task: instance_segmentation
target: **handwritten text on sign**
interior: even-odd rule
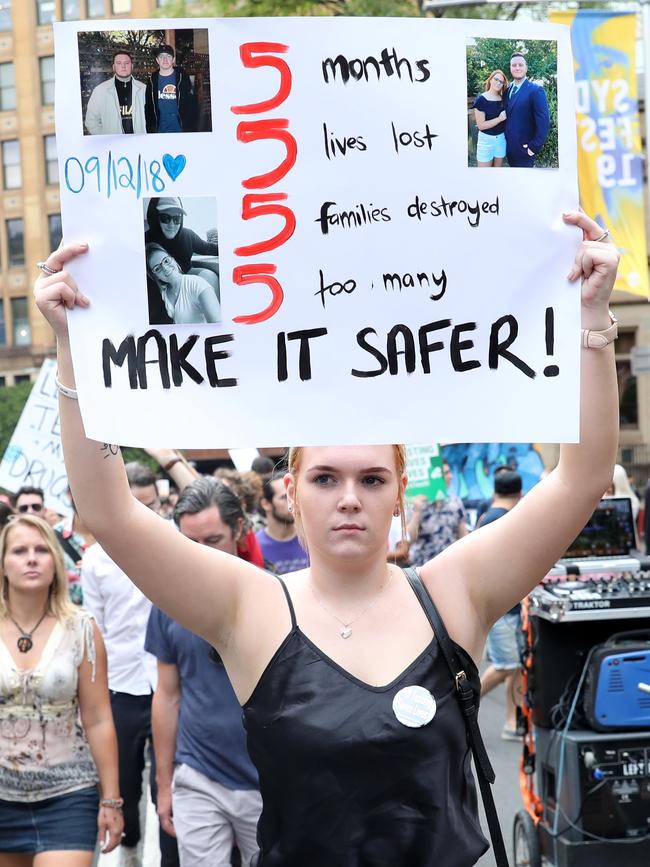
[[[107,23],[56,24],[58,143],[62,172],[72,180],[61,189],[65,237],[88,239],[91,252],[71,269],[93,303],[71,317],[72,346],[86,432],[100,441],[202,447],[353,442],[571,440],[577,437],[578,339],[578,292],[565,281],[577,239],[561,222],[561,213],[577,205],[570,50],[565,28],[547,25],[467,21],[336,19],[191,20],[208,32],[213,97],[211,133],[84,136],[79,97],[68,84],[79,79],[75,49],[77,31],[101,30]],[[468,168],[467,46],[479,36],[525,43],[548,38],[558,42],[558,126],[562,128],[558,169]],[[210,195],[217,201],[220,281],[220,322],[177,320],[168,325],[149,325],[148,296],[169,291],[146,272],[142,197],[160,196],[163,209],[175,208],[184,232],[193,199]],[[111,31],[149,29],[147,21],[110,22]],[[156,27],[188,28],[189,22],[156,20]]]
[[[0,486],[15,493],[23,484],[43,488],[46,507],[66,516],[71,510],[66,472],[63,460],[59,422],[57,391],[55,383],[56,361],[47,359],[43,364],[0,464]]]

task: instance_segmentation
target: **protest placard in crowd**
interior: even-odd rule
[[[61,443],[57,394],[55,382],[56,361],[45,359],[0,464],[0,486],[14,493],[24,485],[43,488],[46,507],[64,515],[70,514],[71,506]]]
[[[70,317],[75,371],[86,433],[101,441],[138,445],[161,441],[181,447],[245,447],[277,444],[470,441],[573,441],[578,435],[579,289],[565,280],[579,239],[560,216],[577,205],[574,107],[571,57],[567,28],[551,24],[421,19],[279,18],[81,22],[55,25],[57,129],[64,237],[89,242],[90,252],[70,268],[92,304]],[[510,80],[509,58],[515,50],[531,60],[526,85],[553,107],[546,121],[544,162],[522,141],[529,166],[477,167],[473,104],[497,60]],[[117,91],[113,75],[132,76],[127,96]],[[510,121],[525,102],[523,89],[510,103]],[[176,66],[173,78],[164,77],[163,56]],[[545,80],[533,64],[543,56]]]
[[[408,478],[408,485],[405,493],[408,499],[418,496],[425,496],[429,502],[444,499],[447,495],[447,490],[443,474],[443,458],[438,444],[430,445],[407,445],[407,461],[406,470]]]

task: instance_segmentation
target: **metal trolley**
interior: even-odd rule
[[[603,616],[556,618],[541,613],[534,592],[522,605],[523,657],[523,701],[521,724],[525,730],[520,767],[520,788],[524,807],[515,816],[513,830],[514,864],[523,867],[650,867],[650,731],[597,732],[581,717],[580,702],[591,648],[619,629],[614,610]],[[640,609],[621,614],[627,628],[649,628],[650,605],[647,612]]]

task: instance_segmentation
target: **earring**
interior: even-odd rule
[[[399,517],[400,515],[400,510],[399,506],[396,506],[393,512],[393,516],[395,517]]]

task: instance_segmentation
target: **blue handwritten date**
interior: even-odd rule
[[[79,194],[85,189],[104,194],[109,198],[122,190],[133,192],[136,198],[153,193],[158,194],[163,192],[170,181],[175,181],[186,165],[186,159],[184,155],[174,157],[165,153],[161,161],[156,159],[147,160],[139,153],[136,162],[124,156],[116,157],[110,150],[105,157],[92,156],[83,161],[72,155],[65,160],[64,179],[67,189],[74,194]]]

